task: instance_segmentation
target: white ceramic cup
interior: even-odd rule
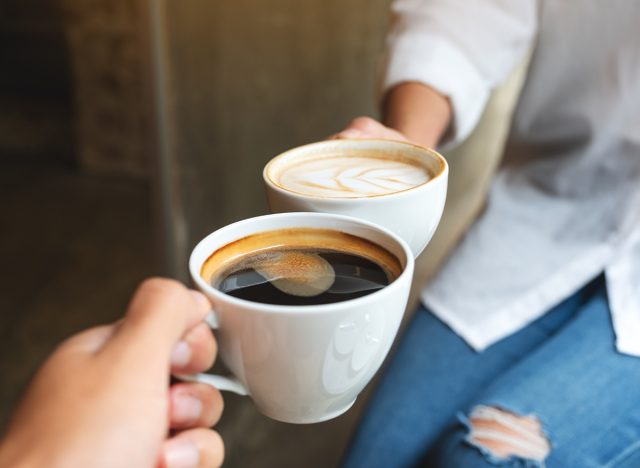
[[[219,229],[202,240],[192,252],[189,263],[190,273],[195,284],[211,301],[213,310],[209,323],[216,329],[220,358],[233,374],[233,378],[203,374],[180,377],[190,380],[209,383],[220,389],[249,395],[262,413],[274,419],[291,423],[315,423],[336,417],[350,408],[358,395],[380,367],[394,340],[407,303],[414,266],[413,254],[406,242],[385,228],[351,217],[317,213],[287,213],[262,216],[244,220]],[[203,264],[212,253],[235,240],[260,232],[297,227],[331,229],[362,237],[383,247],[396,256],[402,266],[401,276],[382,289],[362,297],[332,304],[304,306],[289,306],[258,303],[232,297],[212,287],[200,275]]]
[[[384,227],[397,234],[408,243],[415,257],[419,255],[432,237],[440,220],[444,207],[447,189],[448,167],[446,160],[435,151],[407,143],[385,140],[330,140],[310,144],[289,150],[273,158],[264,168],[263,175],[270,210],[275,213],[300,211],[330,213],[352,216],[369,221]],[[294,192],[279,184],[277,174],[286,166],[308,158],[339,154],[348,157],[372,153],[393,159],[398,158],[409,159],[421,165],[430,174],[430,179],[426,182],[409,189],[382,195],[345,198],[325,197]]]

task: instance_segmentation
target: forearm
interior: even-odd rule
[[[383,112],[385,125],[397,130],[410,140],[424,146],[432,148],[436,147],[448,127],[452,117],[452,110],[448,98],[427,85],[414,82],[407,82],[392,88],[385,96]]]

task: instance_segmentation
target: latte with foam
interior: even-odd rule
[[[342,198],[376,197],[404,191],[427,183],[432,177],[428,169],[418,161],[409,157],[368,151],[351,151],[347,152],[299,155],[286,153],[275,159],[267,166],[267,176],[278,186],[289,191],[313,197]]]

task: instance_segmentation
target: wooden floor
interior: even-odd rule
[[[112,321],[121,316],[129,296],[139,281],[154,272],[153,246],[148,187],[141,181],[118,178],[80,175],[69,169],[47,166],[4,165],[0,166],[0,240],[2,311],[0,318],[0,426],[4,426],[15,402],[33,371],[61,340],[75,332],[93,325]],[[337,465],[362,406],[363,398],[347,414],[326,423],[301,426],[275,422],[259,414],[248,399],[225,394],[225,412],[218,428],[225,440],[227,453],[225,466],[244,468],[331,467]]]

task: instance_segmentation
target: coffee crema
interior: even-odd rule
[[[229,295],[254,302],[283,305],[315,305],[339,302],[367,295],[385,287],[396,279],[403,270],[396,257],[381,246],[360,237],[334,230],[310,228],[290,228],[254,234],[226,245],[212,254],[203,265],[201,272],[203,279],[217,289]]]
[[[283,189],[305,195],[318,197],[345,198],[374,197],[404,191],[428,182],[432,177],[428,170],[418,162],[410,158],[380,154],[373,152],[356,151],[344,153],[329,153],[292,158],[285,154],[271,162],[267,174],[274,183]]]

